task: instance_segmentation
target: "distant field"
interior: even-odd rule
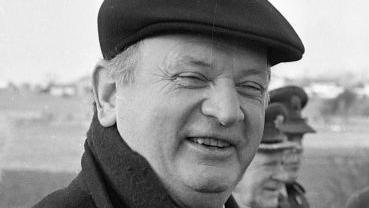
[[[299,180],[304,186],[307,192],[307,196],[313,208],[343,208],[348,197],[356,190],[369,185],[369,148],[350,148],[332,148],[328,149],[316,148],[307,148],[305,151],[305,159],[300,174]]]
[[[62,172],[57,173],[53,172],[38,171],[20,170],[6,170],[3,174],[3,180],[0,186],[0,208],[28,208],[35,204],[42,198],[53,191],[59,188],[66,186],[72,180],[76,173]]]
[[[82,153],[83,149],[83,143],[89,123],[91,117],[92,107],[91,101],[87,98],[77,97],[68,98],[54,97],[49,95],[24,93],[12,93],[0,91],[0,111],[1,115],[0,122],[0,144],[4,143],[3,147],[0,146],[2,150],[1,166],[8,168],[25,168],[67,171],[73,171],[80,168],[78,159]]]
[[[0,164],[5,170],[3,174],[3,180],[0,184],[0,208],[18,208],[29,207],[48,193],[58,188],[63,187],[68,184],[80,168],[80,157],[83,151],[83,144],[91,116],[91,100],[82,97],[64,98],[56,98],[51,96],[25,93],[12,93],[0,91]],[[349,194],[365,185],[369,185],[369,127],[369,119],[357,118],[348,120],[336,119],[327,124],[320,119],[310,106],[307,110],[312,118],[310,122],[318,130],[317,134],[307,136],[304,142],[306,147],[304,164],[302,168],[300,180],[305,185],[308,197],[314,208],[342,208]]]

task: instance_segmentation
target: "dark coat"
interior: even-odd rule
[[[305,195],[305,190],[299,183],[295,182],[294,183],[288,184],[287,183],[286,187],[288,198],[288,204],[290,208],[309,208],[310,206]]]
[[[146,160],[139,154],[131,150],[120,136],[115,126],[107,128],[102,127],[99,123],[95,115],[87,136],[85,144],[85,151],[81,159],[82,170],[69,186],[64,189],[59,190],[49,195],[33,207],[36,208],[108,208],[127,208],[131,207],[140,208],[154,207],[159,208],[169,208],[178,207],[169,196],[162,184]],[[226,204],[227,208],[238,207],[231,197]]]

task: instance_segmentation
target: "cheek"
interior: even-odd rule
[[[259,170],[257,175],[255,176],[257,183],[259,193],[260,192],[261,192],[266,184],[267,184],[270,177],[270,173],[266,172],[267,171],[260,169],[262,170]]]
[[[153,154],[159,146],[161,135],[169,135],[168,124],[164,125],[164,121],[168,119],[167,111],[160,110],[161,103],[143,94],[136,94],[136,96],[129,96],[129,95],[117,97],[116,108],[117,109],[116,113],[118,130],[120,134],[130,147],[134,150],[145,156],[153,156]]]
[[[185,124],[187,120],[186,118],[191,114],[195,102],[190,102],[196,100],[182,94],[168,93],[164,91],[158,91],[154,88],[153,88],[144,93],[138,94],[134,96],[117,97],[117,125],[123,138],[129,143],[135,146],[133,149],[148,157],[172,158],[179,144],[178,133]],[[129,99],[124,99],[128,97]]]
[[[245,104],[244,103],[245,123],[245,132],[246,138],[244,139],[248,140],[242,148],[241,153],[243,160],[244,164],[249,164],[256,152],[261,140],[264,127],[264,108],[262,104],[260,103],[251,103],[247,105]]]
[[[254,137],[258,137],[259,140],[256,141],[260,141],[264,126],[265,110],[264,104],[260,102],[255,100],[247,99],[242,102],[242,108],[245,115],[245,120],[248,132],[254,136]]]

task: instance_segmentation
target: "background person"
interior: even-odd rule
[[[78,176],[67,188],[54,192],[34,207],[205,207],[221,208],[228,200],[234,188],[254,156],[262,136],[267,93],[270,75],[270,67],[278,63],[300,59],[304,50],[301,42],[297,35],[281,14],[268,1],[238,1],[150,0],[105,0],[101,6],[98,19],[100,44],[104,59],[97,65],[93,74],[93,86],[96,111],[85,144],[85,151],[82,157],[82,169]]]
[[[285,187],[285,183],[287,176],[286,170],[284,169],[283,162],[285,157],[286,151],[295,147],[295,144],[287,141],[287,137],[278,129],[284,125],[283,123],[287,115],[287,112],[283,105],[277,103],[269,105],[266,111],[264,132],[262,140],[258,150],[255,156],[240,182],[236,187],[233,193],[233,195],[238,204],[242,208],[275,208],[279,207],[279,199]]]
[[[304,134],[309,133],[315,133],[315,131],[307,122],[306,118],[303,118],[301,112],[306,105],[308,101],[308,96],[305,91],[301,87],[295,86],[287,86],[270,91],[270,103],[279,103],[283,104],[286,108],[288,113],[287,116],[286,125],[283,126],[282,130],[287,136],[289,141],[295,143],[296,148],[289,150],[287,159],[285,162],[285,166],[288,176],[286,186],[288,200],[291,207],[300,207],[302,208],[309,207],[309,204],[305,196],[305,190],[301,184],[296,181],[298,177],[300,167],[303,155],[303,146],[302,141]]]

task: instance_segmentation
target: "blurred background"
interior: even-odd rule
[[[54,1],[44,0],[10,1],[0,0],[0,168],[2,172],[0,186],[0,208],[18,208],[29,207],[52,191],[67,185],[80,169],[80,158],[83,151],[83,144],[92,113],[91,82],[90,74],[94,65],[101,56],[98,40],[97,27],[97,15],[101,0],[66,0]],[[290,84],[301,86],[309,93],[310,101],[302,113],[319,133],[304,136],[305,156],[299,180],[305,187],[312,207],[321,208],[342,208],[351,193],[369,184],[369,63],[368,59],[369,39],[368,14],[369,2],[365,0],[323,0],[319,1],[307,0],[270,0],[290,22],[305,43],[306,51],[303,60],[297,63],[279,64],[273,70],[271,89]]]

